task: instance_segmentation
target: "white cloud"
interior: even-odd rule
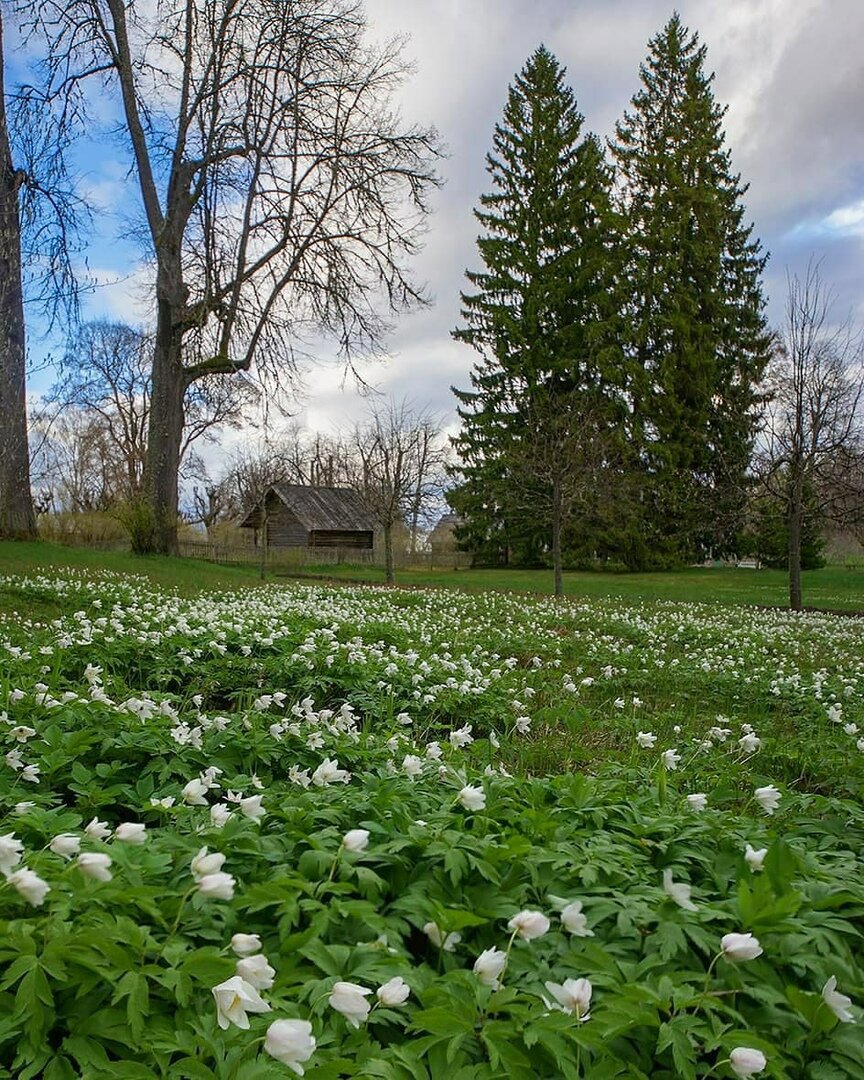
[[[864,198],[856,202],[835,210],[822,220],[822,226],[829,231],[847,235],[860,236],[864,237]]]

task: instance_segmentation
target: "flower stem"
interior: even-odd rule
[[[177,915],[173,925],[168,935],[169,939],[174,936],[174,935],[178,929],[185,906],[188,900],[197,889],[197,885],[195,885],[186,892],[181,899],[178,909]]]

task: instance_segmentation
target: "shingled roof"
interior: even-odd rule
[[[364,506],[358,494],[351,489],[331,487],[279,484],[269,487],[267,494],[275,493],[308,531],[373,531],[375,526],[373,519]],[[241,527],[256,527],[259,522],[260,504],[249,512],[241,523]]]

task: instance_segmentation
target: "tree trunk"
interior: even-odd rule
[[[391,585],[395,583],[392,532],[392,526],[386,525],[383,531],[385,558],[385,580],[387,584]]]
[[[184,399],[186,384],[182,362],[182,331],[175,321],[176,305],[161,297],[158,302],[149,423],[145,488],[149,521],[148,536],[142,537],[143,544],[136,545],[136,550],[161,554],[177,554],[178,500],[178,478],[184,421]]]
[[[560,479],[556,477],[553,481],[552,506],[552,544],[554,579],[554,593],[556,597],[564,596],[561,541],[562,521],[562,510],[561,487]]]
[[[6,119],[4,91],[2,14],[0,14],[0,538],[34,539],[36,535],[36,524],[30,484],[25,382],[26,368],[25,331],[21,266],[21,243],[18,192],[24,178],[13,166]]]
[[[794,475],[791,484],[788,526],[788,553],[789,599],[790,609],[799,612],[802,608],[801,563],[801,541],[803,517],[803,479],[798,475]]]

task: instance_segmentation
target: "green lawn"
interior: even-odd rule
[[[568,596],[619,597],[636,600],[671,600],[785,606],[788,600],[786,574],[781,571],[694,568],[676,572],[642,574],[566,573],[565,589]],[[48,568],[67,567],[141,574],[160,586],[175,587],[188,595],[206,588],[231,588],[259,583],[257,568],[221,566],[198,560],[139,556],[118,552],[104,552],[45,543],[0,542],[0,574],[32,574]],[[472,591],[504,590],[529,593],[552,593],[551,570],[475,569],[440,571],[417,569],[398,571],[397,581],[400,585],[454,588]],[[864,610],[864,570],[832,566],[803,573],[805,605],[840,610]],[[295,576],[383,583],[383,571],[373,567],[343,566],[309,566]],[[0,586],[0,610],[10,610],[9,600]],[[286,575],[277,573],[268,580],[286,580]]]
[[[564,574],[564,583],[567,596],[619,597],[637,600],[669,600],[788,606],[788,582],[784,571],[713,568],[692,568],[675,572],[631,574],[615,573],[576,572]],[[402,585],[417,585],[486,591],[491,589],[550,594],[553,589],[552,571],[543,570],[495,569],[470,569],[446,571],[418,570],[399,570],[396,582]],[[864,570],[832,566],[803,573],[804,602],[807,606],[843,610],[864,610]],[[383,583],[383,572],[375,567],[307,567],[306,572],[336,579],[349,579]]]
[[[204,589],[235,588],[239,585],[258,583],[258,573],[253,569],[220,566],[197,560],[156,557],[142,557],[122,552],[106,552],[42,542],[7,542],[0,542],[0,576],[11,574],[29,575],[60,568],[73,568],[90,572],[105,570],[119,573],[143,575],[157,585],[175,588],[186,594],[193,594]],[[14,612],[20,608],[20,597],[4,588],[0,581],[0,613]],[[46,602],[39,612],[29,608],[26,615],[39,618],[56,617],[64,608]]]

